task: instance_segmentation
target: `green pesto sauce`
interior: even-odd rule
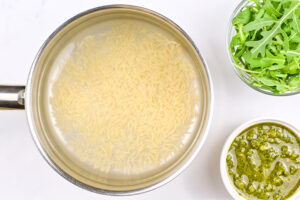
[[[272,200],[287,199],[293,195],[299,188],[300,182],[300,140],[298,136],[286,127],[273,123],[260,123],[262,124],[257,124],[245,130],[239,135],[235,139],[231,145],[226,158],[228,173],[232,182],[239,194],[248,199],[268,199]]]

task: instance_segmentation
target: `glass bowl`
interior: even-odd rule
[[[295,91],[288,91],[284,93],[275,94],[271,91],[264,89],[256,87],[250,83],[254,79],[248,73],[244,71],[237,68],[234,60],[230,51],[230,43],[232,38],[235,34],[236,32],[234,26],[232,25],[232,21],[234,18],[245,6],[250,5],[254,5],[254,2],[251,2],[247,0],[242,0],[238,5],[233,12],[231,16],[228,24],[228,28],[226,40],[226,46],[227,52],[234,70],[235,72],[242,81],[255,90],[268,95],[277,96],[289,96],[293,95],[298,94],[300,93],[300,89],[299,89]]]

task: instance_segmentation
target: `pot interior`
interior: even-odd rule
[[[78,15],[68,21],[60,27],[50,36],[41,49],[33,66],[26,91],[26,107],[30,125],[33,136],[42,154],[53,168],[66,178],[72,182],[87,189],[102,193],[115,194],[129,194],[153,188],[168,181],[184,169],[195,155],[204,141],[206,132],[210,117],[211,99],[211,91],[208,74],[203,62],[197,50],[188,37],[175,24],[163,17],[151,11],[141,8],[130,6],[112,6],[97,8]],[[185,56],[192,64],[194,68],[196,76],[196,82],[199,95],[198,106],[198,112],[193,130],[183,149],[169,161],[151,170],[142,173],[128,174],[105,172],[95,168],[90,163],[78,158],[74,152],[68,145],[56,122],[51,105],[51,98],[55,95],[52,91],[54,82],[61,71],[61,63],[71,54],[78,42],[84,39],[87,35],[105,34],[116,24],[121,24],[129,21],[132,23],[147,27],[159,32],[177,42],[183,47]]]

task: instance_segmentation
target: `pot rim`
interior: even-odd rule
[[[113,5],[109,5],[96,7],[82,12],[67,20],[61,25],[48,37],[39,50],[35,58],[30,71],[27,82],[25,94],[25,109],[27,117],[28,125],[29,125],[32,137],[39,151],[50,166],[60,175],[73,184],[89,191],[101,194],[115,196],[121,196],[138,194],[150,191],[156,189],[165,184],[169,182],[183,172],[196,156],[204,143],[206,139],[211,122],[212,118],[213,110],[214,99],[213,86],[211,76],[206,63],[195,44],[185,31],[182,30],[179,26],[169,19],[162,15],[152,10],[137,6],[118,4]],[[188,41],[195,50],[203,65],[204,71],[207,79],[209,92],[208,96],[209,104],[207,107],[207,124],[206,122],[202,133],[202,137],[199,143],[195,149],[191,154],[187,160],[175,171],[171,173],[171,175],[161,181],[146,187],[137,189],[124,191],[106,190],[94,187],[86,184],[74,178],[61,169],[49,156],[43,147],[39,139],[34,123],[34,119],[32,109],[30,104],[32,95],[33,76],[36,69],[37,62],[39,59],[42,53],[52,39],[63,29],[68,25],[74,21],[88,14],[102,10],[111,9],[115,8],[126,8],[140,11],[144,12],[149,13],[163,20],[178,30]]]

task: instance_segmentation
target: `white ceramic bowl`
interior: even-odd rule
[[[242,132],[246,129],[254,125],[262,123],[275,123],[283,126],[286,127],[292,131],[300,137],[300,131],[293,126],[289,124],[286,122],[276,119],[268,119],[270,118],[265,119],[259,118],[260,119],[255,119],[244,123],[234,130],[233,132],[228,138],[225,143],[221,154],[220,163],[220,168],[222,180],[225,186],[225,187],[232,197],[236,200],[243,200],[248,199],[240,195],[232,184],[229,178],[228,171],[227,173],[226,158],[227,154],[230,147],[235,138]],[[288,199],[291,200],[299,200],[300,198],[300,188],[298,188],[297,192],[292,196]]]

